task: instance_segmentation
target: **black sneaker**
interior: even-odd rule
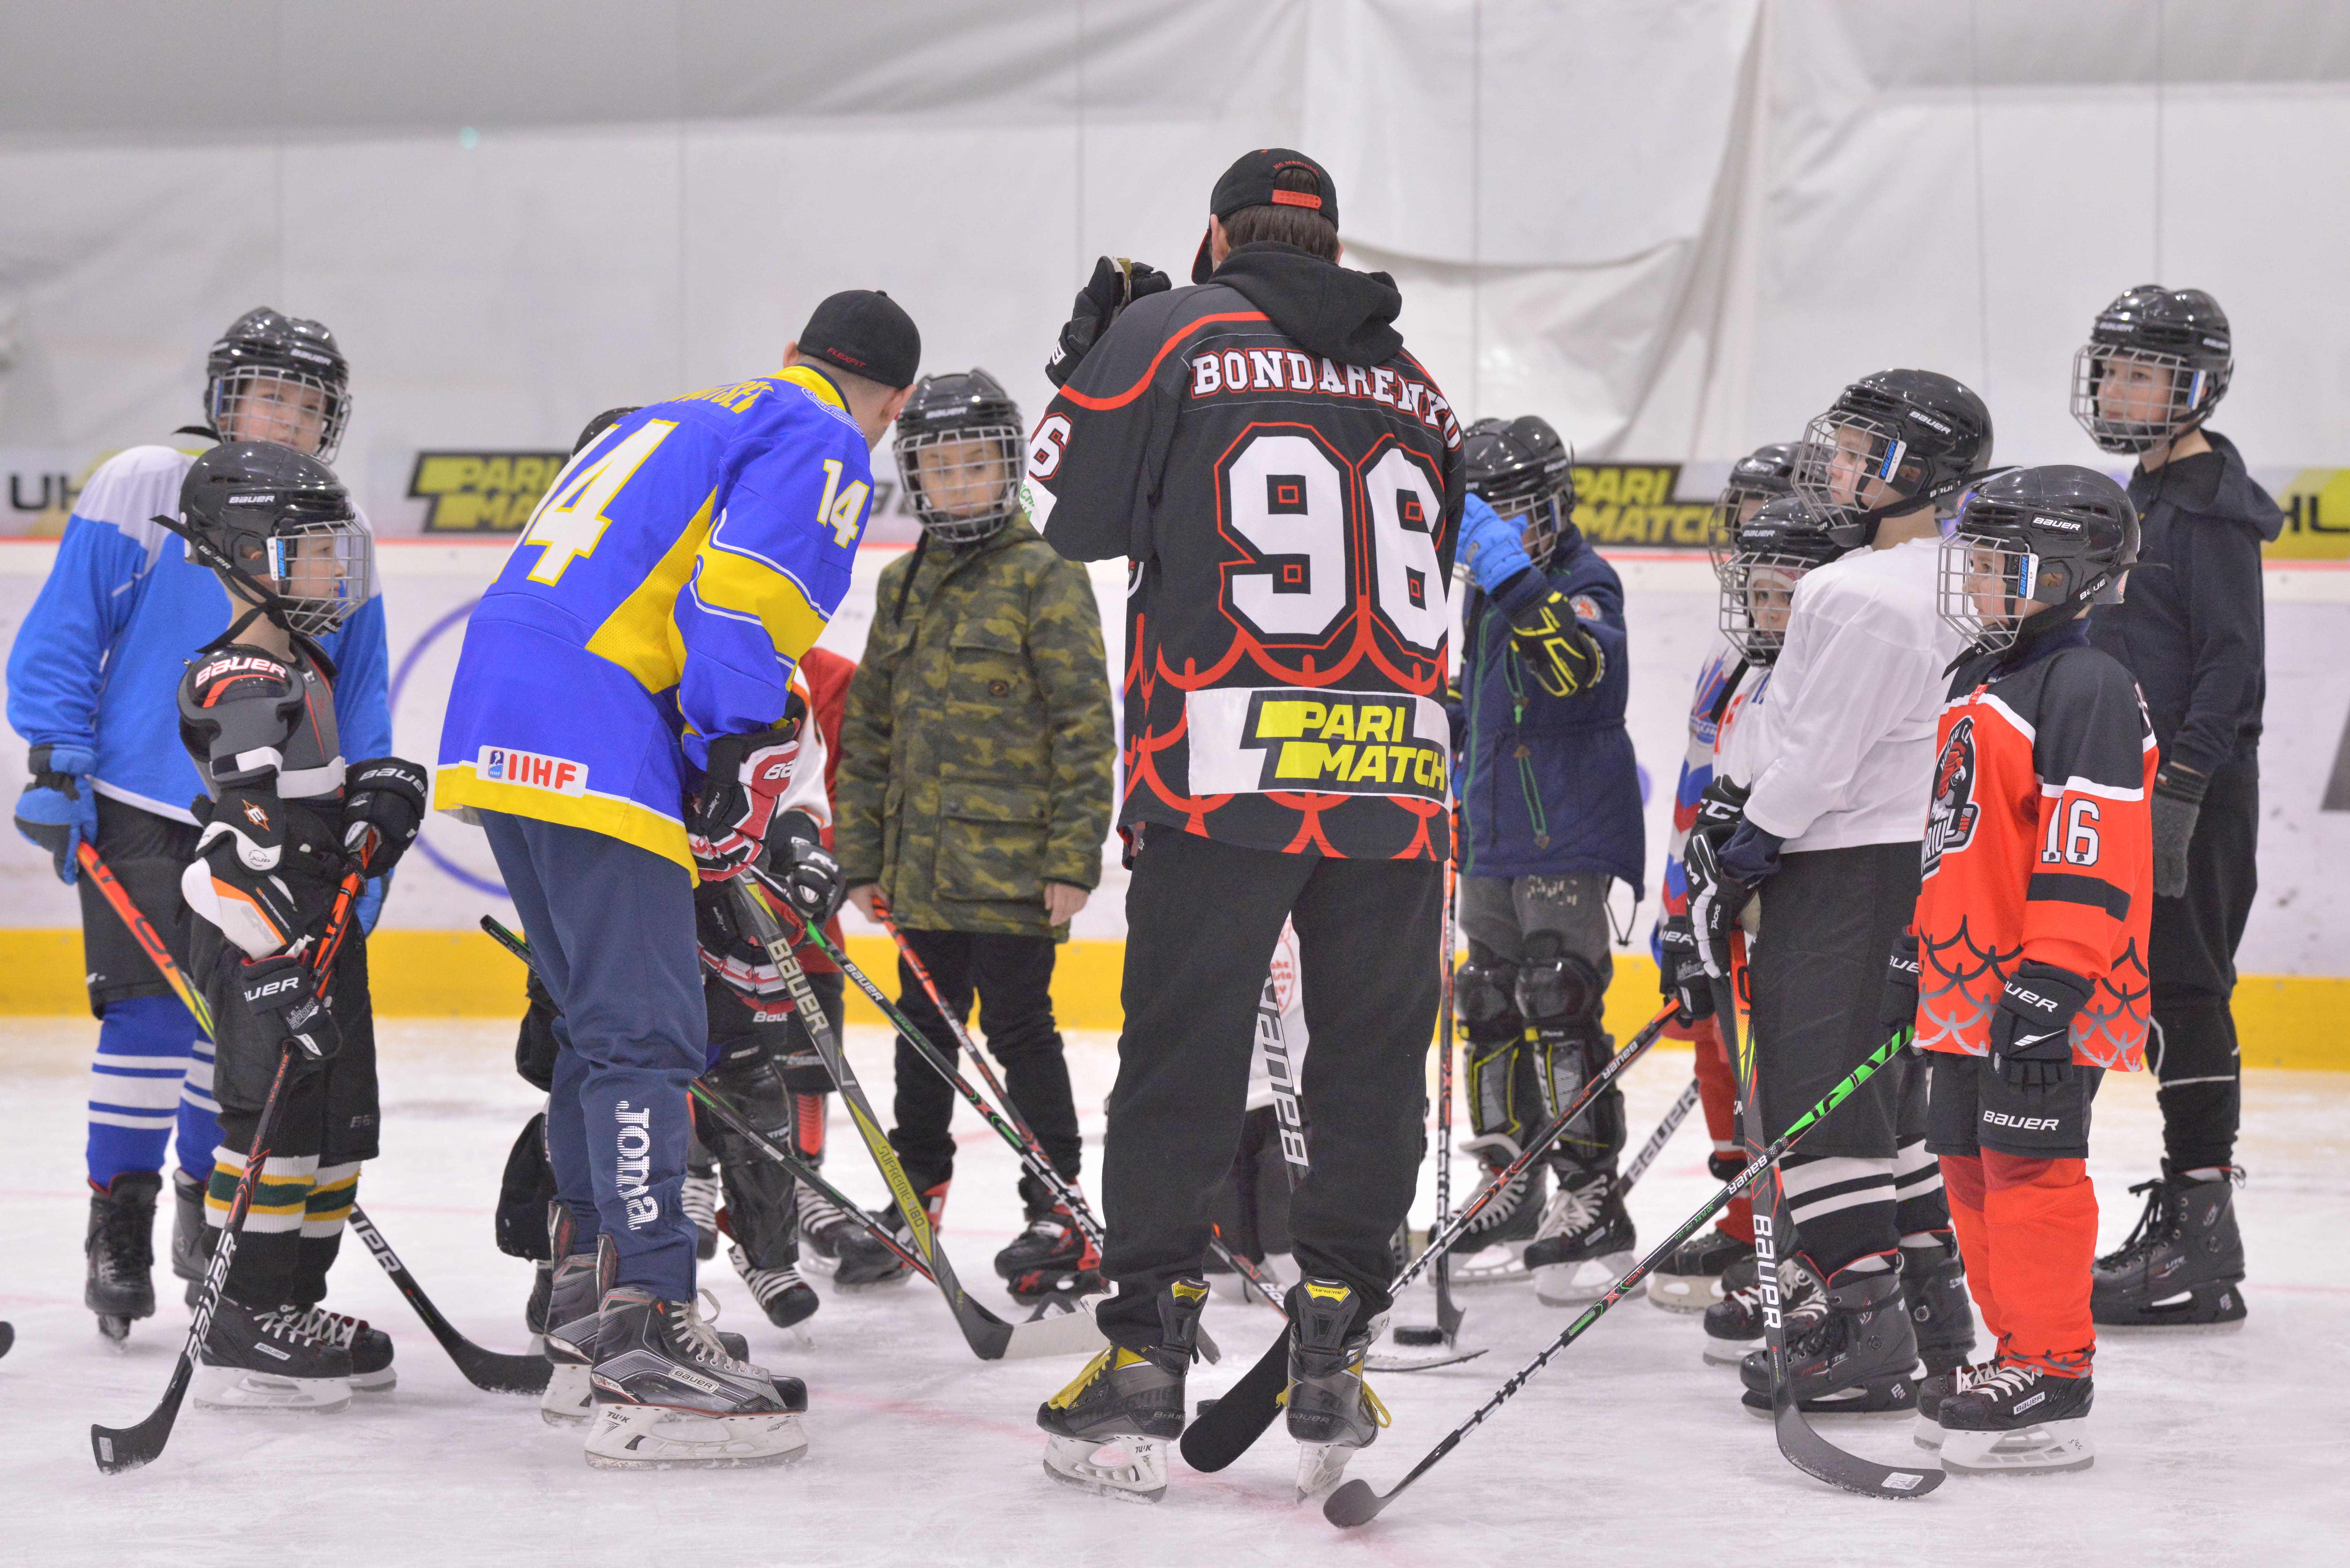
[[[2194,1180],[2174,1173],[2166,1162],[2162,1177],[2130,1188],[2131,1194],[2147,1193],[2145,1210],[2123,1247],[2095,1261],[2092,1273],[2091,1314],[2096,1325],[2126,1331],[2154,1329],[2219,1332],[2240,1329],[2248,1311],[2241,1286],[2246,1268],[2241,1236],[2232,1210],[2232,1194],[2243,1173],[2234,1168],[2217,1179]]]
[[[348,1355],[351,1366],[350,1384],[354,1392],[379,1394],[390,1392],[396,1386],[397,1376],[392,1365],[394,1348],[389,1335],[362,1320],[314,1305],[306,1310],[295,1326],[321,1342],[342,1348]]]
[[[1156,1502],[1167,1490],[1166,1446],[1182,1433],[1186,1421],[1185,1378],[1196,1353],[1199,1317],[1210,1293],[1203,1278],[1176,1279],[1159,1293],[1160,1334],[1154,1344],[1141,1350],[1114,1344],[1093,1357],[1074,1381],[1037,1409],[1037,1425],[1049,1435],[1044,1468],[1057,1481],[1098,1494]]]
[[[1300,1502],[1336,1486],[1353,1452],[1372,1443],[1390,1417],[1363,1378],[1365,1358],[1386,1322],[1382,1315],[1355,1328],[1361,1303],[1359,1296],[1343,1282],[1308,1278],[1293,1289],[1287,1301],[1292,1322],[1285,1407],[1287,1431],[1301,1445],[1295,1494]]]
[[[1944,1235],[1938,1245],[1924,1247],[1904,1244],[1898,1249],[1903,1298],[1912,1323],[1919,1358],[1929,1377],[1948,1373],[1967,1365],[1975,1343],[1975,1321],[1956,1239]]]
[[[1725,1269],[1722,1277],[1723,1297],[1705,1309],[1703,1358],[1709,1365],[1737,1367],[1764,1336],[1763,1299],[1757,1258],[1751,1255]],[[1780,1263],[1781,1305],[1791,1345],[1801,1325],[1816,1320],[1822,1282],[1800,1259],[1789,1259]]]
[[[1798,1410],[1809,1416],[1913,1416],[1916,1408],[1917,1344],[1897,1272],[1891,1269],[1845,1276],[1801,1311],[1810,1322],[1799,1333],[1794,1312],[1788,1316],[1787,1370]],[[1772,1369],[1768,1348],[1749,1353],[1741,1364],[1744,1407],[1768,1418],[1773,1410]]]
[[[296,1304],[256,1309],[223,1293],[216,1303],[203,1339],[191,1391],[197,1405],[212,1408],[320,1412],[339,1411],[349,1404],[351,1365],[348,1351],[309,1334],[300,1326],[307,1312]]]
[[[2095,1393],[2091,1376],[2058,1377],[2033,1366],[2010,1362],[1943,1401],[1939,1409],[1942,1466],[1947,1472],[1968,1475],[2049,1473],[2089,1469],[2095,1454],[2087,1424]]]
[[[1709,1228],[1681,1244],[1651,1278],[1648,1295],[1654,1304],[1667,1311],[1693,1314],[1701,1313],[1725,1295],[1724,1272],[1738,1263],[1751,1264],[1755,1252],[1752,1241],[1742,1241],[1716,1228]]]
[[[1550,1306],[1580,1306],[1600,1297],[1634,1264],[1637,1233],[1610,1172],[1578,1172],[1573,1181],[1562,1171],[1558,1189],[1543,1214],[1535,1240],[1526,1248],[1523,1262],[1534,1275],[1536,1298]]]
[[[624,1284],[608,1291],[603,1298],[593,1379],[595,1415],[585,1449],[589,1465],[608,1469],[723,1468],[785,1462],[804,1456],[807,1446],[799,1417],[807,1404],[805,1386],[798,1378],[775,1376],[729,1354],[715,1333],[702,1321],[695,1302],[666,1301],[643,1287]]]
[[[86,1263],[85,1303],[96,1315],[99,1332],[111,1341],[124,1341],[133,1320],[151,1316],[157,1308],[152,1279],[152,1228],[162,1178],[156,1172],[127,1171],[117,1174],[106,1189],[92,1188],[85,1240]]]

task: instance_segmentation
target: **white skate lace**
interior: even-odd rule
[[[296,1305],[287,1304],[253,1314],[255,1325],[264,1334],[288,1343],[320,1345],[331,1343],[305,1326],[306,1321],[316,1309],[305,1309]]]
[[[754,1298],[764,1310],[778,1296],[795,1287],[806,1287],[806,1282],[795,1265],[787,1265],[780,1269],[763,1269],[751,1264],[740,1247],[730,1248],[730,1257],[738,1273],[753,1292]]]
[[[720,1183],[718,1178],[689,1175],[683,1180],[680,1199],[681,1207],[700,1231],[713,1231],[716,1228],[716,1215],[720,1199]]]
[[[2040,1379],[2040,1368],[2023,1365],[2011,1364],[2001,1366],[1969,1386],[1968,1392],[1989,1392],[1994,1398],[2005,1399],[2024,1390]]]
[[[721,1310],[716,1297],[706,1289],[697,1292],[697,1299],[680,1303],[683,1310],[675,1318],[678,1346],[701,1364],[729,1371],[753,1374],[755,1369],[728,1355],[712,1328]],[[707,1320],[702,1315],[701,1303],[707,1301],[712,1312]]]
[[[804,1234],[820,1235],[828,1230],[847,1222],[846,1217],[838,1208],[814,1189],[803,1186],[800,1190],[800,1227]]]
[[[366,1321],[330,1311],[320,1306],[313,1306],[306,1310],[288,1308],[282,1310],[299,1311],[299,1316],[292,1321],[296,1331],[326,1345],[350,1348],[359,1329],[368,1326]]]
[[[1600,1205],[1592,1194],[1604,1190],[1604,1183],[1595,1183],[1589,1188],[1572,1188],[1562,1185],[1550,1199],[1537,1230],[1537,1241],[1581,1234],[1594,1226],[1599,1219]]]

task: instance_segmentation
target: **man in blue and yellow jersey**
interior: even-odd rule
[[[775,374],[641,407],[584,443],[549,491],[470,622],[442,732],[435,805],[483,825],[562,1019],[548,1120],[548,1148],[561,1199],[549,1357],[596,1370],[591,1463],[712,1463],[746,1440],[779,1459],[795,1443],[802,1389],[733,1363],[694,1314],[695,1229],[679,1203],[690,1138],[688,1084],[709,1065],[692,897],[696,883],[740,875],[778,827],[775,879],[803,914],[822,920],[840,898],[837,866],[775,805],[788,784],[806,710],[790,694],[791,674],[846,593],[871,492],[869,452],[899,414],[919,366],[919,332],[885,294],[851,290],[821,303]],[[730,1438],[712,1444],[654,1430],[661,1407],[718,1417]],[[598,1281],[598,1236],[609,1236],[618,1268]]]

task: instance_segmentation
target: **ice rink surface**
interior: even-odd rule
[[[0,1077],[26,1188],[0,1214],[0,1313],[17,1331],[0,1374],[0,1556],[14,1563],[196,1568],[212,1563],[676,1564],[1421,1563],[2192,1564],[2342,1563],[2350,1520],[2350,1075],[2264,1072],[2247,1076],[2242,1214],[2251,1262],[2242,1333],[2164,1341],[2111,1338],[2100,1349],[2094,1470],[2037,1480],[1953,1478],[1930,1499],[1893,1504],[1825,1490],[1780,1459],[1765,1425],[1740,1410],[1735,1375],[1700,1363],[1698,1323],[1628,1299],[1373,1525],[1344,1535],[1289,1500],[1295,1449],[1276,1428],[1241,1463],[1213,1478],[1182,1467],[1157,1508],[1087,1498],[1046,1480],[1032,1412],[1077,1371],[1078,1360],[976,1363],[928,1285],[824,1301],[804,1350],[767,1325],[722,1256],[703,1276],[762,1362],[807,1379],[809,1457],[785,1469],[615,1476],[584,1465],[579,1433],[543,1426],[531,1402],[472,1390],[356,1242],[347,1242],[330,1304],[388,1327],[398,1345],[399,1389],[332,1416],[241,1415],[186,1408],[165,1456],[147,1469],[108,1480],[90,1460],[88,1425],[137,1421],[160,1396],[188,1318],[166,1264],[157,1267],[162,1306],[118,1353],[80,1305],[84,1066],[96,1028],[88,1019],[0,1019]],[[490,1213],[505,1152],[536,1097],[511,1071],[511,1025],[389,1021],[384,1029],[385,1158],[366,1168],[359,1199],[440,1306],[479,1343],[518,1350],[530,1265],[494,1251]],[[1463,1343],[1492,1347],[1481,1360],[1434,1372],[1374,1377],[1396,1423],[1350,1471],[1384,1489],[1568,1321],[1520,1282],[1466,1291]],[[967,1112],[946,1236],[967,1284],[990,1292],[990,1259],[1018,1224],[1012,1156]],[[2105,1246],[2117,1242],[2138,1211],[2125,1187],[2151,1172],[2158,1143],[2151,1084],[2114,1077],[2099,1099],[2095,1141]],[[1694,1116],[1630,1200],[1644,1238],[1659,1238],[1707,1195],[1702,1127]],[[1271,1313],[1218,1300],[1207,1319],[1226,1359],[1192,1376],[1192,1398],[1216,1395],[1272,1340]],[[1073,1036],[1071,1062],[1087,1125],[1089,1190],[1114,1052],[1107,1036]],[[1627,1075],[1636,1144],[1687,1081],[1689,1056],[1660,1052]],[[882,1186],[836,1110],[828,1172],[853,1194],[878,1202]],[[1897,1463],[1920,1459],[1905,1422],[1826,1428],[1837,1441]],[[854,1028],[851,1050],[877,1093],[889,1082],[881,1032]],[[1427,1318],[1424,1296],[1398,1315]]]

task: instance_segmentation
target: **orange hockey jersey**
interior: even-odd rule
[[[2061,646],[2003,671],[1981,659],[1961,668],[1939,723],[1937,768],[1922,852],[1923,883],[1916,917],[1922,961],[1918,1042],[1928,1049],[1987,1055],[1991,1019],[2008,977],[2027,960],[2058,966],[2088,981],[2094,992],[2072,1025],[2075,1064],[2137,1070],[2147,1030],[2149,981],[2145,961],[2152,898],[2150,793],[2158,762],[2156,742],[2135,682],[2117,660],[2060,630]]]

